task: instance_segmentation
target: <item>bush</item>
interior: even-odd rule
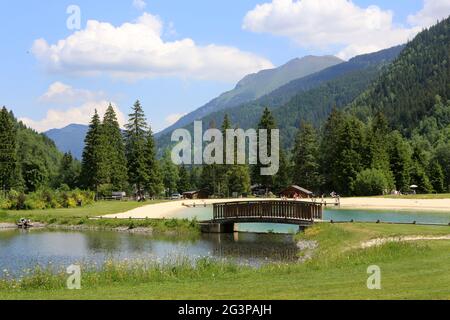
[[[56,191],[48,189],[43,189],[32,193],[26,194],[11,190],[7,196],[0,196],[0,209],[13,210],[42,210],[52,208],[72,208],[92,204],[95,200],[95,193],[88,191],[82,191],[77,189],[72,191],[66,191],[58,190]]]
[[[385,174],[382,170],[374,169],[368,169],[359,173],[356,178],[353,185],[353,189],[355,194],[359,196],[372,196],[381,195],[389,191],[389,181]]]

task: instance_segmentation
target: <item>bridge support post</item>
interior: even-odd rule
[[[201,231],[204,233],[234,233],[235,231],[235,224],[233,223],[203,223],[205,224],[201,224]]]

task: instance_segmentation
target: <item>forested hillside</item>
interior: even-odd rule
[[[307,56],[302,58],[296,58],[277,68],[265,70],[245,76],[241,81],[239,81],[234,89],[224,93],[209,102],[203,106],[183,117],[174,124],[156,135],[156,137],[168,133],[170,134],[175,129],[188,125],[194,121],[214,112],[234,107],[259,98],[286,84],[295,79],[298,79],[343,62],[341,59],[333,56]]]
[[[17,120],[12,113],[3,108],[1,111],[1,116],[0,125],[3,129],[1,133],[2,146],[7,144],[11,147],[6,150],[2,150],[2,157],[8,160],[2,161],[1,176],[2,188],[9,186],[27,191],[34,191],[42,186],[49,186],[55,183],[59,168],[60,162],[63,156],[57,149],[53,141],[48,138],[44,135],[36,132]]]
[[[409,43],[399,57],[382,75],[352,106],[353,111],[362,118],[381,112],[387,116],[390,125],[408,135],[414,130],[425,117],[433,115],[436,96],[440,96],[443,101],[450,99],[450,17],[440,23],[421,33]]]
[[[294,81],[253,102],[217,112],[203,118],[203,126],[208,126],[210,122],[221,123],[226,113],[235,127],[246,128],[255,127],[259,120],[265,107],[272,109],[277,109],[274,116],[281,130],[282,142],[283,146],[289,148],[293,146],[295,133],[301,120],[312,121],[317,127],[324,122],[333,107],[343,108],[350,103],[363,92],[379,75],[383,67],[387,65],[398,56],[404,46],[398,46],[371,54],[363,55],[354,58],[347,62],[336,65],[314,74]],[[159,146],[163,149],[170,145],[170,135],[169,133],[158,138]],[[187,128],[192,129],[192,124]]]

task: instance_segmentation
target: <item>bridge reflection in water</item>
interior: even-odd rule
[[[323,204],[307,201],[263,200],[265,201],[246,201],[219,203],[213,205],[214,209],[213,219],[208,221],[202,221],[201,226],[202,232],[209,233],[233,233],[235,230],[235,224],[242,223],[264,223],[287,224],[297,225],[301,228],[311,226],[314,222],[323,218]]]
[[[201,238],[209,242],[212,256],[217,257],[235,260],[239,262],[248,262],[251,264],[260,264],[265,261],[270,262],[280,262],[297,261],[299,250],[294,240],[293,235],[285,234],[263,234],[247,233],[242,233],[226,234],[212,233],[203,235]]]

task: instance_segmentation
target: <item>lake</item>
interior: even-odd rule
[[[323,217],[324,220],[332,220],[338,222],[355,220],[357,222],[375,222],[379,220],[383,222],[413,223],[415,221],[418,223],[441,224],[450,224],[450,207],[448,212],[431,212],[383,210],[358,210],[336,209],[328,209],[324,210]],[[267,232],[269,231],[279,233],[297,233],[298,227],[290,225],[262,224],[242,224],[237,226],[239,231],[254,232]],[[199,220],[208,220],[213,218],[213,209],[211,205],[206,207],[187,208],[177,213],[177,217],[190,219],[195,217]]]
[[[117,261],[129,260],[150,261],[161,263],[168,263],[175,262],[180,259],[188,259],[192,261],[204,257],[220,260],[226,260],[257,267],[266,262],[291,262],[297,260],[297,248],[292,235],[282,234],[263,234],[247,233],[225,234],[201,234],[198,239],[190,240],[182,239],[175,237],[156,237],[148,235],[101,231],[69,231],[35,230],[12,230],[0,232],[0,277],[8,273],[14,276],[19,276],[27,269],[34,269],[38,266],[45,268],[51,266],[59,270],[73,264],[101,265],[106,261],[112,260]]]
[[[179,259],[188,259],[192,261],[203,257],[231,261],[256,267],[268,262],[293,262],[298,260],[297,256],[298,250],[292,234],[298,231],[298,226],[266,224],[240,224],[237,230],[246,232],[231,234],[203,234],[194,239],[185,239],[174,236],[170,237],[158,237],[146,235],[101,231],[89,231],[21,230],[0,231],[0,279],[7,273],[14,277],[22,275],[24,270],[33,269],[37,266],[45,267],[52,266],[57,269],[64,268],[72,264],[102,265],[106,261],[140,260],[163,263],[175,262]],[[441,223],[446,224],[450,222],[450,213],[434,213],[395,211],[341,210],[324,210],[324,219],[339,221],[371,221],[398,222]],[[212,215],[212,207],[184,208],[176,217],[185,218],[210,219]],[[262,234],[268,230],[273,233]]]

